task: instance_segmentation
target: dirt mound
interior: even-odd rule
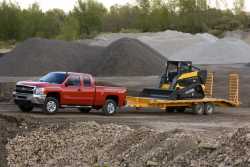
[[[114,42],[106,48],[103,54],[103,59],[98,68],[97,73],[100,76],[138,76],[159,75],[163,71],[166,59],[157,52],[152,49],[148,46],[136,39],[123,38]]]
[[[174,60],[180,60],[193,61],[194,64],[229,64],[246,63],[250,62],[250,58],[249,54],[250,50],[250,46],[244,42],[238,39],[229,38],[225,38],[223,39],[218,39],[217,41],[213,42],[202,42],[193,45],[180,51],[169,57],[169,59]]]
[[[0,63],[0,75],[5,76],[39,76],[51,71],[70,71],[79,72],[94,73],[93,69],[95,69],[102,52],[103,52],[103,47],[95,47],[77,43],[55,40],[50,40],[35,38],[24,41],[17,46],[12,52],[7,54],[1,58]]]
[[[225,141],[220,142],[216,142],[208,144],[200,144],[198,148],[190,151],[178,157],[172,162],[171,161],[170,166],[174,166],[172,165],[179,166],[238,166],[240,167],[245,166],[249,166],[250,164],[249,160],[250,156],[249,155],[250,147],[249,143],[250,133],[250,129],[248,128],[240,128],[229,137],[222,139]]]
[[[29,131],[29,129],[27,125],[28,121],[28,117],[25,117],[25,119],[22,117],[17,117],[6,116],[0,115],[0,166],[3,167],[7,167],[7,151],[5,147],[8,142],[9,139],[14,138],[17,134],[21,134],[25,133]],[[26,124],[25,120],[26,118],[27,122]]]
[[[0,76],[39,76],[52,71],[69,71],[89,73],[100,76],[133,76],[157,75],[161,73],[164,66],[165,58],[155,51],[138,40],[125,38],[114,42],[109,47],[105,48],[97,46],[90,46],[85,44],[55,40],[50,40],[35,38],[26,41],[20,44],[11,52],[2,57],[0,63]]]
[[[0,58],[4,56],[4,53],[0,53]]]
[[[9,166],[53,166],[57,165],[62,166],[115,166],[145,166],[149,163],[154,163],[164,161],[168,161],[184,151],[191,149],[197,143],[196,140],[189,135],[176,132],[160,132],[147,128],[132,129],[126,126],[123,126],[112,124],[101,125],[94,122],[89,122],[87,123],[76,123],[65,129],[55,126],[48,128],[40,128],[24,136],[18,136],[10,141],[6,147],[8,151],[8,157],[7,157]]]
[[[10,139],[6,147],[8,153],[7,158],[9,167],[16,166],[87,166],[132,166],[136,167],[149,166],[174,166],[178,167],[187,166],[249,166],[249,153],[250,149],[249,140],[250,131],[249,128],[240,128],[231,134],[227,132],[225,136],[222,132],[221,136],[214,137],[204,133],[193,132],[189,131],[179,130],[163,132],[146,128],[133,129],[124,125],[107,124],[101,125],[94,122],[82,122],[78,123],[71,123],[69,126],[63,127],[56,125],[52,125],[49,127],[41,127],[31,132],[16,136],[14,139]]]
[[[184,33],[176,31],[163,31],[165,32],[149,33],[119,33],[103,34],[97,37],[89,43],[96,46],[106,46],[115,41],[125,37],[128,37],[139,40],[157,51],[168,59],[179,60],[190,60],[197,64],[225,64],[246,63],[250,62],[250,57],[248,53],[250,52],[250,47],[245,39],[246,35],[245,33],[241,35],[243,38],[238,38],[233,36],[229,38],[218,39],[218,38],[210,34],[205,33],[201,34],[194,34]]]
[[[3,119],[0,118],[0,128],[1,126],[0,135],[0,162],[1,166],[7,166],[6,157],[6,153],[5,146],[8,142],[8,139],[6,138],[10,137],[12,138],[16,135],[17,131],[16,128],[17,130],[16,124],[12,124]]]

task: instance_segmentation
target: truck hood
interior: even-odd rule
[[[51,84],[48,84],[50,83],[35,81],[21,81],[16,83],[18,84],[16,85],[23,85],[30,86],[41,87],[45,87]]]

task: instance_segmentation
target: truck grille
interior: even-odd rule
[[[21,85],[16,85],[16,93],[32,94],[33,94],[34,87]]]

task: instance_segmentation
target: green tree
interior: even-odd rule
[[[46,38],[54,38],[60,34],[62,30],[63,24],[64,26],[65,16],[66,18],[64,11],[59,9],[55,9],[47,11],[43,17],[42,22],[42,26],[40,31],[41,35],[42,36]]]
[[[128,4],[122,6],[116,5],[110,7],[110,11],[109,12],[104,19],[104,30],[107,31],[115,32],[119,32],[122,30],[129,30],[136,29],[136,26],[139,15],[139,10],[137,6],[133,6]]]
[[[2,1],[4,2],[0,3],[0,36],[1,40],[12,40],[19,39],[20,37],[21,29],[20,31],[21,23],[21,10],[19,6],[18,5],[11,2],[7,3],[6,1]]]
[[[101,32],[103,23],[102,20],[103,18],[106,14],[106,9],[103,5],[103,4],[98,2],[94,0],[78,0],[78,2],[73,11],[74,16],[76,17],[79,23],[80,27],[79,31],[82,37],[83,36],[87,35],[88,36],[96,32]]]
[[[44,14],[37,3],[33,3],[30,8],[23,10],[22,15],[22,32],[21,37],[22,39],[26,39],[31,37],[35,37],[43,34],[42,31],[43,24]]]
[[[138,28],[142,30],[144,32],[145,32],[149,31],[151,26],[150,23],[149,17],[151,13],[151,5],[150,0],[137,0],[137,1],[139,8],[140,16],[138,18]]]
[[[58,39],[69,40],[75,40],[80,38],[80,31],[79,33],[80,26],[78,21],[76,17],[75,17],[70,13],[66,18],[63,25],[60,33],[57,37]]]
[[[236,14],[240,14],[243,10],[245,6],[245,0],[234,0],[234,11]]]

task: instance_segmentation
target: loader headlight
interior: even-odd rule
[[[44,90],[46,89],[37,87],[36,89],[35,87],[34,94],[37,95],[43,95],[44,94]]]

